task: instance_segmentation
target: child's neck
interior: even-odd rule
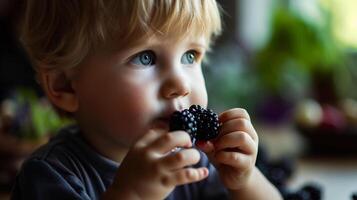
[[[119,163],[123,160],[127,153],[128,152],[128,148],[123,148],[125,147],[120,146],[112,140],[104,139],[103,140],[103,136],[98,137],[98,135],[94,134],[82,134],[85,139],[94,150],[103,156],[108,158],[114,161]]]

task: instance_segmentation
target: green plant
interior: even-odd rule
[[[28,88],[18,88],[13,91],[12,96],[2,101],[2,112],[1,114],[2,118],[6,118],[8,122],[7,127],[6,126],[7,131],[23,139],[39,139],[47,136],[51,134],[55,134],[58,128],[72,122],[70,119],[64,118],[59,116],[51,105],[46,98],[38,96],[32,89]]]
[[[272,34],[270,39],[265,47],[258,51],[254,60],[255,71],[260,81],[260,85],[269,93],[281,95],[291,95],[295,97],[303,95],[311,85],[312,76],[317,73],[331,74],[332,75],[343,68],[345,63],[344,55],[342,50],[331,33],[331,29],[329,21],[329,13],[325,11],[321,10],[326,23],[313,23],[306,21],[287,7],[278,7],[273,18],[272,30]]]

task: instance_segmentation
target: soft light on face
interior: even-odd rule
[[[93,135],[98,135],[98,140],[102,140],[107,143],[113,143],[117,145],[128,147],[151,128],[159,128],[168,130],[168,118],[172,112],[186,108],[193,104],[207,106],[207,94],[201,68],[201,62],[206,50],[207,42],[202,38],[197,39],[188,37],[181,41],[173,40],[169,38],[153,36],[146,42],[131,48],[114,52],[101,52],[92,56],[87,59],[74,82],[74,86],[79,98],[79,109],[76,115],[84,130]]]

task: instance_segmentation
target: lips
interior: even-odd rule
[[[169,131],[170,125],[170,120],[172,113],[173,113],[177,110],[173,109],[171,110],[169,110],[165,112],[160,117],[156,118],[153,122],[153,128],[163,129]]]
[[[164,110],[161,111],[153,121],[153,122],[152,128],[163,129],[167,131],[169,131],[170,125],[170,119],[172,115],[175,111],[179,111],[185,109],[183,108],[185,107],[180,104],[173,104],[175,103],[168,105],[167,106]]]

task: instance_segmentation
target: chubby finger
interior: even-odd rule
[[[229,120],[237,118],[244,118],[248,120],[250,120],[250,117],[248,113],[245,109],[241,108],[234,108],[229,110],[228,110],[220,114],[219,117],[220,122],[223,123]]]
[[[214,156],[215,150],[214,144],[210,141],[200,141],[196,142],[196,147],[205,153],[209,159],[209,160],[213,160],[212,157]]]
[[[177,147],[181,147],[188,148],[192,146],[191,138],[190,138],[189,134],[183,131],[173,131],[175,132],[170,132],[161,136],[155,141],[150,146],[153,150],[163,154],[168,152]]]
[[[196,144],[196,148],[197,147],[205,153],[207,154],[211,154],[214,153],[215,148],[212,142],[210,141],[198,141],[194,144]]]
[[[251,165],[252,161],[251,156],[246,155],[238,152],[232,152],[220,151],[215,154],[215,159],[217,163],[219,163],[231,166],[238,169],[244,169]]]
[[[229,149],[237,149],[243,153],[248,154],[255,154],[257,145],[253,140],[248,134],[248,133],[240,131],[235,131],[237,132],[232,132],[224,135],[218,139],[215,143],[215,150],[217,151]]]
[[[238,118],[227,121],[223,124],[220,130],[220,135],[222,136],[231,132],[242,131],[247,133],[251,136],[253,140],[257,142],[258,140],[258,136],[251,122],[248,120],[244,118]]]
[[[162,130],[152,129],[147,132],[149,133],[147,133],[138,140],[137,143],[138,146],[146,146],[148,145],[160,137],[165,134],[167,134],[168,133]]]
[[[164,157],[162,157],[162,161],[163,167],[165,167],[170,170],[175,170],[180,169],[184,167],[198,163],[200,159],[200,154],[197,149],[190,148],[192,149],[184,149],[179,151],[175,153],[172,153]]]
[[[204,167],[200,167],[202,168],[187,168],[181,169],[176,171],[171,174],[167,175],[162,178],[162,181],[163,185],[169,186],[176,185],[181,185],[195,182],[200,181],[207,177],[209,173],[208,169]]]

